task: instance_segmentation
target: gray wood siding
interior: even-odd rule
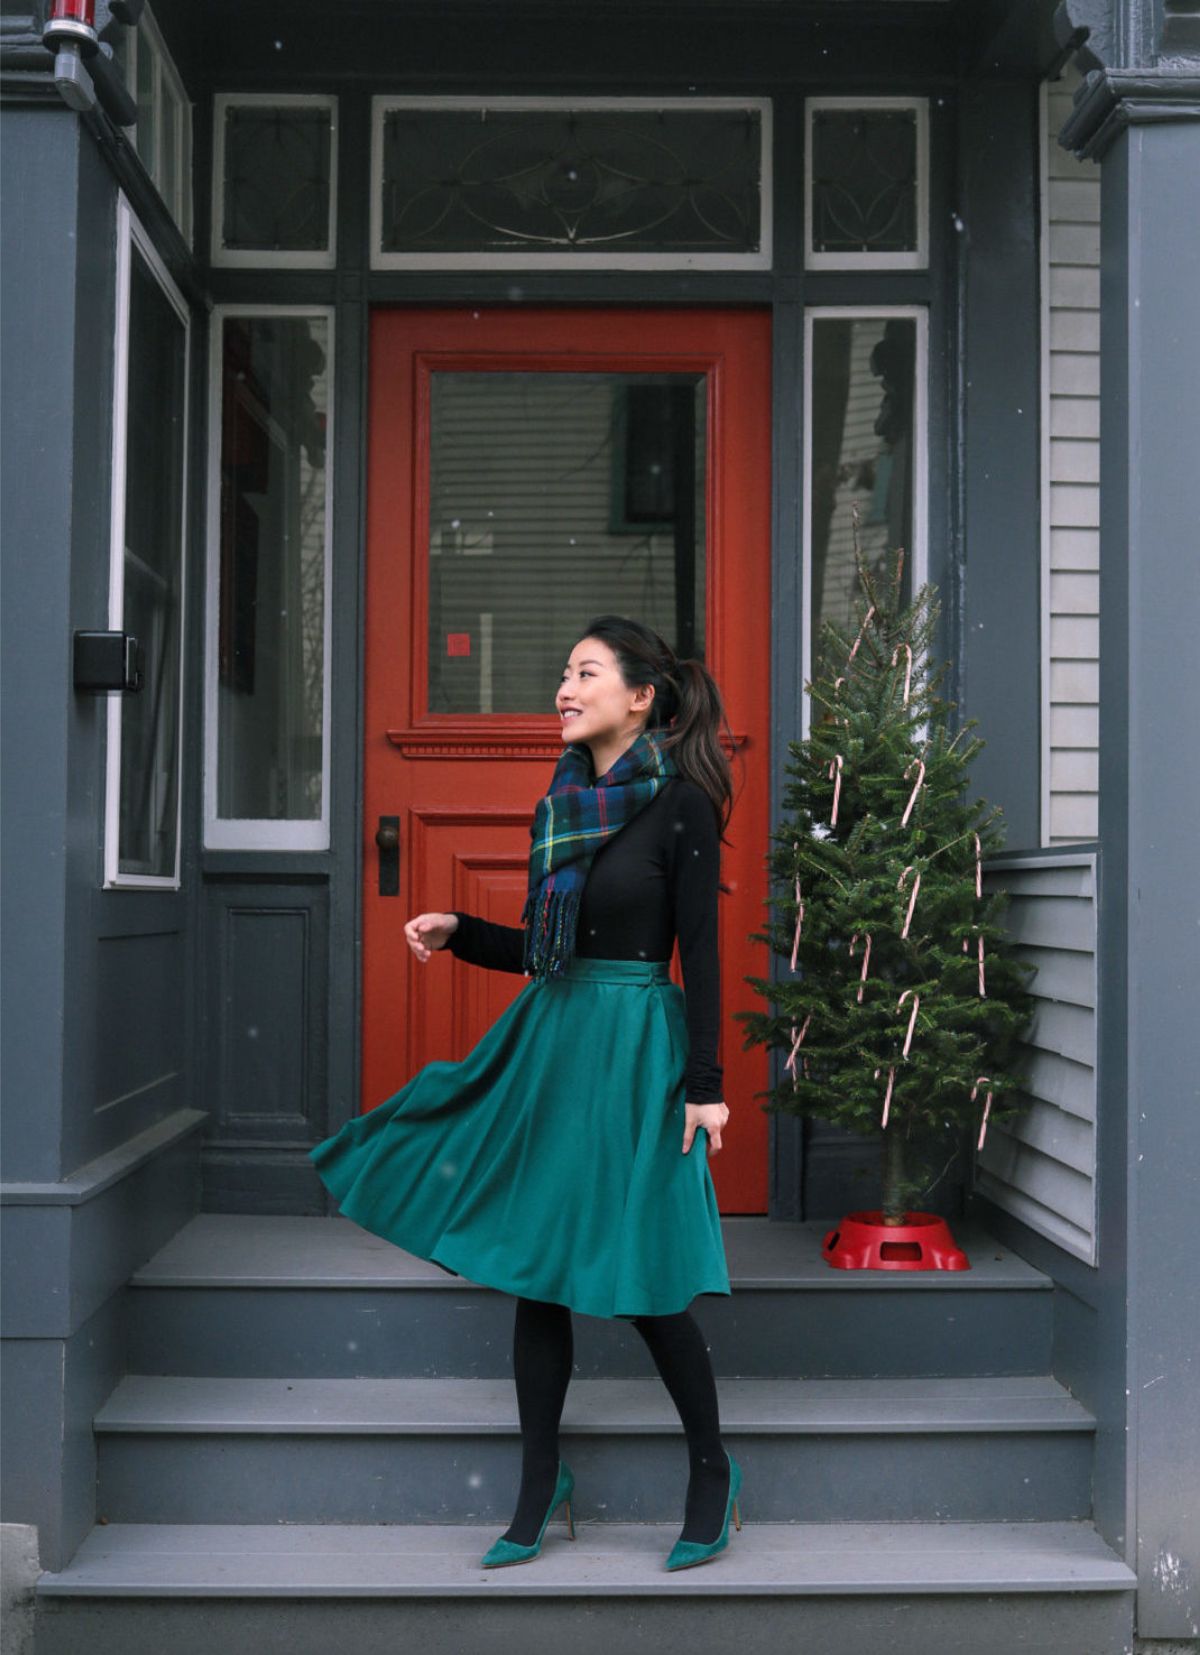
[[[1098,818],[1099,532],[1099,453],[1100,419],[1099,303],[1100,171],[1095,162],[1078,160],[1057,143],[1056,135],[1070,112],[1079,74],[1073,65],[1043,87],[1041,134],[1044,184],[1042,266],[1043,294],[1043,551],[1045,714],[1042,843],[1052,844],[1096,838]]]
[[[1039,969],[1031,987],[1038,1001],[1021,1055],[1029,1109],[1020,1116],[989,1124],[984,1148],[977,1158],[975,1187],[982,1195],[1087,1263],[1096,1263],[1096,887],[1095,852],[1081,852],[1078,856],[1024,857],[991,865],[985,872],[985,883],[1009,892],[1008,926],[1022,956]]]

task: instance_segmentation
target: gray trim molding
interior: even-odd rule
[[[1200,119],[1200,0],[1168,0],[1160,15],[1159,6],[1139,0],[1061,0],[1053,15],[1053,33],[1061,51],[1043,73],[1056,76],[1064,62],[1072,56],[1082,77],[1072,113],[1058,134],[1058,142],[1081,159],[1100,159],[1124,128],[1137,124]]]
[[[12,1183],[0,1188],[0,1218],[4,1340],[68,1339],[123,1286],[132,1271],[169,1238],[199,1207],[199,1128],[208,1117],[204,1110],[183,1109],[92,1162],[68,1179],[55,1183]]]
[[[1100,159],[1118,136],[1127,126],[1152,122],[1200,120],[1200,72],[1182,72],[1165,69],[1122,70],[1100,69],[1089,72],[1078,94],[1074,110],[1058,134],[1058,142],[1081,159]]]
[[[207,1118],[208,1111],[184,1107],[75,1171],[67,1178],[54,1182],[14,1181],[0,1183],[0,1207],[14,1205],[78,1205],[94,1198],[194,1130]]]

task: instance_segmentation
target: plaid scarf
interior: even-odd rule
[[[601,779],[594,780],[594,763],[586,743],[569,744],[559,756],[547,794],[538,802],[532,824],[527,897],[520,921],[526,928],[523,963],[527,973],[536,977],[561,976],[574,947],[579,905],[591,862],[602,845],[648,804],[677,769],[669,753],[663,752],[654,734],[644,730]]]

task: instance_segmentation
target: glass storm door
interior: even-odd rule
[[[763,1213],[767,1199],[766,1054],[744,1051],[732,1012],[754,1002],[745,974],[769,975],[768,951],[748,937],[764,924],[769,823],[770,321],[765,311],[725,309],[378,309],[371,315],[363,854],[363,1110],[393,1094],[428,1060],[461,1058],[526,983],[524,976],[469,967],[441,953],[422,966],[405,945],[403,923],[418,912],[458,908],[517,925],[525,895],[530,821],[563,746],[553,698],[565,659],[593,614],[626,613],[661,631],[679,654],[703,657],[721,685],[736,740],[734,813],[721,859],[722,1057],[733,1130],[711,1166],[723,1212]]]

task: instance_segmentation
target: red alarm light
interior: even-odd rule
[[[95,0],[52,0],[43,30],[43,42],[50,49],[55,50],[71,41],[94,51],[98,45],[95,29]]]

